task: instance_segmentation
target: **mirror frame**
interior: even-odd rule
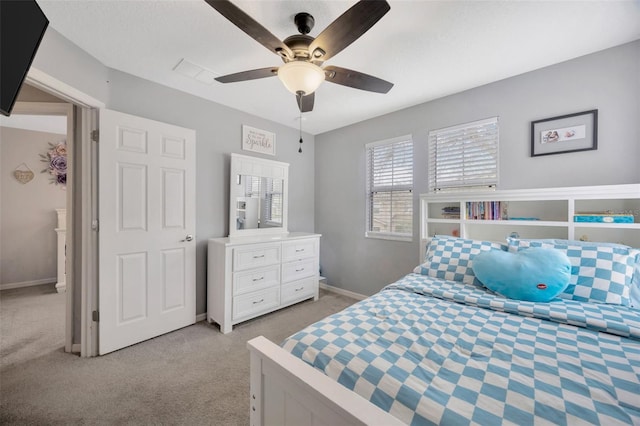
[[[264,235],[275,236],[288,234],[288,178],[289,164],[287,163],[270,160],[233,153],[232,152],[231,155],[229,205],[229,237],[252,236],[259,236]],[[283,180],[282,224],[282,227],[261,228],[249,229],[236,229],[236,201],[238,197],[243,195],[242,187],[238,184],[237,175],[247,175],[263,177],[267,177]]]

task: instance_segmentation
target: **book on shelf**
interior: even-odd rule
[[[460,217],[460,207],[458,206],[449,206],[442,208],[442,218],[447,219],[459,219]]]
[[[506,215],[503,215],[503,203],[500,201],[484,201],[480,202],[466,202],[466,218],[473,220],[501,220],[506,219]]]

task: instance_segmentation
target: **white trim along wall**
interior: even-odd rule
[[[47,278],[35,280],[19,282],[9,283],[0,284],[0,291],[3,290],[28,287],[33,286],[47,284],[52,284],[56,283],[56,277],[50,277],[52,278]]]

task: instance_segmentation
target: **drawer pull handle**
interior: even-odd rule
[[[299,272],[304,271],[305,268],[300,268],[302,269],[296,269],[296,272]]]
[[[299,252],[303,252],[306,250],[303,248],[301,249],[296,249],[297,254]]]
[[[264,279],[264,276],[263,276],[259,278],[255,278],[254,277],[253,282],[260,281]]]
[[[254,259],[263,258],[265,257],[264,254],[262,255],[253,256]]]
[[[261,303],[265,300],[263,299],[258,300],[260,301],[255,301],[251,303],[255,304],[253,305]]]
[[[304,289],[304,287],[300,287],[300,288],[295,289],[295,293],[296,292],[300,291]]]

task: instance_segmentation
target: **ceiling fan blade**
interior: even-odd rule
[[[250,80],[276,76],[277,74],[278,67],[268,67],[265,68],[250,70],[222,76],[215,78],[216,81],[223,83],[229,83]]]
[[[329,25],[325,30],[321,32],[309,46],[309,51],[313,58],[324,61],[337,54],[352,43],[366,32],[390,10],[389,4],[384,0],[361,0],[349,9]]]
[[[284,56],[292,59],[294,56],[289,47],[255,20],[228,0],[204,0],[213,8],[235,25],[255,40],[264,46],[272,52],[280,56]]]
[[[356,71],[334,66],[328,66],[324,68],[325,74],[325,81],[331,82],[337,84],[363,90],[380,93],[387,93],[393,87],[393,83],[383,80],[379,78]]]
[[[315,92],[308,95],[304,96],[300,95],[302,94],[297,94],[296,97],[297,104],[301,112],[309,112],[313,110],[314,103],[315,97]],[[300,99],[302,96],[302,100]]]

